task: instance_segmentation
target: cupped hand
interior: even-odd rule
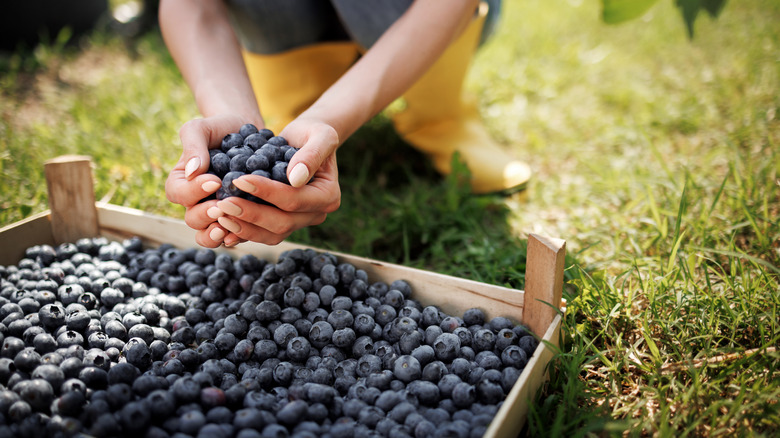
[[[240,239],[221,227],[216,220],[208,215],[209,209],[215,207],[217,200],[200,201],[217,191],[221,184],[220,178],[207,172],[210,161],[208,149],[219,147],[224,136],[230,133],[237,132],[247,120],[237,115],[221,115],[188,121],[179,131],[182,146],[181,157],[169,174],[165,186],[167,200],[185,207],[185,223],[196,231],[196,242],[201,246],[213,248],[223,243],[229,246],[239,243]]]
[[[241,190],[264,200],[272,205],[258,204],[242,198],[232,197],[216,202],[216,210],[206,207],[207,214],[218,215],[217,223],[230,233],[225,241],[233,238],[275,245],[287,238],[294,231],[309,226],[322,224],[328,215],[340,206],[341,198],[336,157],[336,150],[339,144],[338,136],[332,127],[320,121],[299,118],[289,124],[279,135],[285,137],[290,145],[300,148],[288,165],[289,185],[257,175],[245,175],[233,181],[234,185]]]

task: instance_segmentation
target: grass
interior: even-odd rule
[[[343,206],[322,225],[295,233],[292,240],[493,283],[522,287],[527,233],[534,232],[566,238],[568,250],[565,295],[569,301],[562,347],[550,367],[550,377],[529,414],[529,436],[776,436],[780,428],[780,354],[776,349],[780,341],[780,115],[780,5],[773,1],[729,2],[718,21],[700,17],[692,42],[672,1],[660,2],[643,18],[614,27],[601,23],[596,2],[506,1],[500,32],[479,52],[466,85],[477,96],[487,125],[496,138],[526,156],[536,173],[527,191],[507,198],[469,196],[456,177],[442,181],[422,156],[397,139],[386,117],[378,116],[348,141],[339,153]],[[101,31],[72,46],[55,41],[31,51],[19,51],[0,58],[0,227],[47,208],[42,162],[66,152],[93,156],[98,199],[180,218],[182,210],[164,200],[163,181],[179,154],[178,127],[197,113],[193,100],[155,31],[130,42]]]

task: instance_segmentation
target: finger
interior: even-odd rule
[[[311,183],[299,188],[294,187],[256,175],[245,175],[233,180],[233,184],[242,191],[255,196],[268,202],[282,210],[288,212],[331,213],[340,207],[340,193],[337,176],[333,177],[335,170],[331,172],[323,172],[321,177],[315,178]],[[332,161],[327,159],[326,163]]]
[[[195,205],[186,209],[184,219],[185,223],[191,228],[198,230],[204,230],[210,225],[216,222],[218,217],[219,217],[225,214],[216,206],[218,200],[210,200]]]
[[[251,201],[235,197],[231,197],[217,202],[217,208],[226,215],[217,219],[224,228],[241,237],[250,240],[256,240],[258,230],[263,230],[275,235],[288,237],[295,230],[308,226],[321,224],[326,219],[326,214],[321,212],[290,213],[271,206],[259,205]]]
[[[227,216],[224,216],[218,219],[220,225],[230,231],[234,235],[242,239],[249,240],[269,245],[277,245],[286,239],[294,230],[290,230],[282,234],[278,234],[241,220]]]
[[[174,169],[170,174],[166,182],[165,187],[166,195],[169,201],[182,205],[186,207],[191,207],[213,194],[221,187],[221,179],[215,175],[209,174],[199,175],[189,181],[184,178],[183,171]]]
[[[232,233],[228,233],[228,235],[224,238],[223,243],[225,247],[230,248],[237,246],[238,244],[246,242],[247,240],[239,238],[239,237]]]
[[[217,116],[203,119],[196,119],[189,121],[183,125],[179,132],[183,150],[178,166],[183,166],[184,177],[188,180],[207,171],[209,167],[209,160],[208,149],[219,147],[224,136],[232,132],[238,132],[243,122],[236,116]]]
[[[203,230],[196,231],[195,241],[201,246],[208,248],[215,248],[221,245],[227,233],[224,229],[215,222],[210,225],[210,226]]]
[[[295,144],[302,144],[301,148],[295,153],[288,166],[288,180],[292,186],[298,188],[307,184],[314,175],[320,168],[329,156],[333,154],[339,143],[338,134],[331,128],[329,129],[318,129],[311,135],[301,139],[296,139],[294,133],[289,133],[293,137],[287,139]],[[282,136],[288,133],[284,130]]]

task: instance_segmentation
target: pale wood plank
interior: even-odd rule
[[[44,244],[55,245],[50,218],[50,212],[47,210],[23,220],[7,226],[0,228],[0,266],[16,265],[24,256],[25,250],[31,246]]]
[[[55,158],[46,162],[44,166],[47,183],[53,236],[56,243],[71,242],[84,237],[93,237],[98,235],[98,226],[91,166],[91,160],[88,156],[67,155]]]
[[[565,262],[565,240],[531,234],[529,235],[526,268],[526,282],[525,286],[526,300],[524,307],[525,317],[525,322],[532,331],[537,334],[545,332],[560,311],[562,294],[564,264]]]

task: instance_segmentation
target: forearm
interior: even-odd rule
[[[364,56],[314,103],[304,114],[327,122],[336,129],[339,139],[343,141],[405,91],[429,68],[471,19],[478,4],[477,0],[464,0],[456,2],[442,2],[438,0],[419,0],[414,2],[407,12],[393,24]]]
[[[219,114],[238,113],[250,121],[257,123],[261,121],[257,103],[244,67],[240,46],[230,25],[223,2],[215,0],[162,0],[160,5],[159,20],[163,37],[170,52],[192,92],[202,116],[207,117]]]

